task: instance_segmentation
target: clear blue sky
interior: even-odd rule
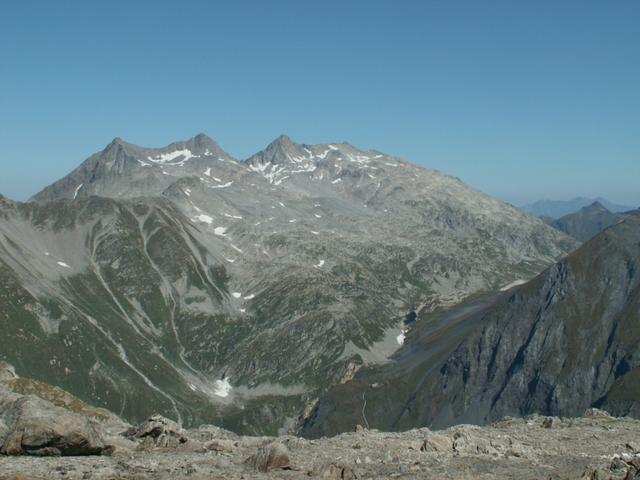
[[[244,159],[283,132],[302,144],[347,140],[358,147],[378,149],[457,176],[477,188],[517,204],[536,199],[602,195],[614,201],[640,206],[640,0],[435,1],[422,0],[248,1],[54,1],[5,0],[0,3],[0,193],[22,200],[65,174],[116,136],[143,146],[160,146],[204,131],[232,155]]]

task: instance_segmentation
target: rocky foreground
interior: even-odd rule
[[[309,440],[292,436],[272,437],[246,437],[209,425],[187,431],[162,416],[153,416],[139,426],[132,427],[108,412],[90,407],[60,389],[29,380],[9,378],[0,383],[0,479],[178,479],[319,478],[323,479],[412,478],[537,478],[640,479],[640,421],[629,418],[615,418],[600,410],[588,410],[582,418],[559,418],[532,416],[525,419],[506,418],[486,427],[461,425],[437,432],[425,428],[399,433],[372,431],[356,426],[354,432],[317,440]]]

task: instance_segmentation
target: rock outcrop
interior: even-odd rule
[[[278,442],[275,442],[259,447],[254,455],[250,456],[246,461],[246,463],[252,466],[257,470],[264,472],[274,469],[281,469],[290,467],[289,452],[287,448],[282,444]]]
[[[0,383],[0,453],[7,455],[38,455],[42,456],[71,455],[97,455],[111,451],[111,447],[104,442],[105,434],[97,423],[84,416],[56,406],[36,396],[24,396],[13,392]]]
[[[138,439],[142,441],[142,446],[147,447],[175,448],[188,442],[189,440],[184,430],[175,422],[160,415],[153,415],[137,427],[132,427],[124,432],[124,436],[130,439]]]
[[[229,480],[250,479],[305,479],[342,480],[378,478],[498,479],[508,478],[555,479],[569,478],[631,480],[637,478],[640,459],[638,440],[640,436],[640,420],[593,415],[578,418],[552,418],[551,425],[544,426],[546,417],[533,416],[523,419],[506,418],[485,427],[461,425],[437,432],[425,428],[399,433],[364,430],[316,440],[307,440],[289,436],[277,438],[253,437],[237,437],[231,450],[184,450],[180,444],[171,442],[140,448],[150,436],[158,434],[158,438],[174,427],[167,420],[157,418],[138,427],[136,431],[150,433],[135,440],[131,448],[106,456],[65,457],[27,458],[23,456],[6,456],[1,459],[0,479],[14,479],[18,475],[32,479],[49,479],[89,478],[96,480],[119,478],[134,478],[138,480],[167,480],[224,478]],[[187,442],[231,438],[233,434],[207,427],[203,429],[179,431],[187,438]]]

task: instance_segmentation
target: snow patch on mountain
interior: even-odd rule
[[[183,157],[181,161],[173,164],[177,165],[182,164],[192,158],[199,158],[199,155],[195,155],[188,149],[184,149],[182,150],[178,150],[171,152],[157,155],[153,157],[148,155],[147,159],[152,162],[160,164],[168,164],[181,157]]]
[[[218,396],[224,398],[228,397],[232,389],[230,382],[230,377],[227,377],[220,380],[216,380],[214,387],[214,393]]]
[[[196,215],[195,220],[202,222],[202,223],[211,224],[213,223],[213,219],[211,216],[203,214],[201,214],[197,216]]]
[[[76,188],[74,192],[73,199],[76,199],[78,194],[80,190],[83,186],[85,184],[81,183]]]

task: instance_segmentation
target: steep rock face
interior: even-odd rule
[[[479,337],[465,342],[441,369],[440,385],[445,393],[450,389],[457,397],[453,404],[453,415],[471,413],[479,420],[493,419],[506,414],[521,414],[533,412],[561,415],[572,415],[590,406],[605,407],[617,414],[640,414],[640,392],[637,380],[640,373],[640,274],[640,217],[632,217],[621,224],[608,229],[574,253],[525,286],[518,288],[490,313]]]
[[[312,436],[336,432],[365,415],[362,401],[366,398],[366,415],[372,427],[402,429],[423,425],[441,427],[462,422],[483,423],[508,415],[542,414],[572,416],[594,405],[618,414],[640,415],[640,349],[640,217],[631,217],[608,229],[527,284],[511,289],[485,304],[462,307],[458,313],[417,323],[394,362],[382,368],[361,370],[351,385],[335,387],[319,404],[304,426],[303,433]]]
[[[592,238],[604,229],[621,221],[625,217],[621,214],[614,214],[597,201],[589,206],[584,207],[577,212],[562,217],[549,223],[553,227],[581,241],[586,241]]]
[[[155,411],[188,424],[211,421],[240,431],[257,427],[274,434],[285,420],[301,412],[307,400],[365,364],[381,362],[398,349],[403,319],[413,309],[427,310],[531,276],[574,247],[575,242],[546,224],[463,184],[460,180],[377,152],[359,150],[349,144],[297,145],[284,136],[244,163],[230,158],[210,139],[200,136],[159,149],[145,149],[117,140],[66,177],[34,197],[38,201],[25,204],[0,199],[0,277],[2,281],[0,319],[5,336],[0,341],[2,356],[14,364],[21,374],[55,382],[83,398],[138,422]]]

